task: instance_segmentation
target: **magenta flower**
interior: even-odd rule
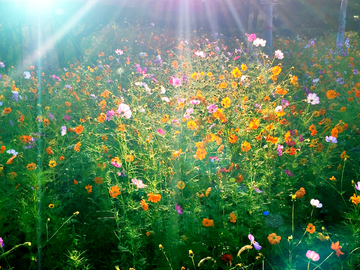
[[[360,190],[360,181],[358,181],[356,185],[355,183],[355,187],[359,192]]]
[[[64,118],[67,122],[68,121],[70,120],[70,116],[66,115],[65,114]]]
[[[165,135],[165,131],[160,128],[156,130],[158,131],[157,132],[161,135]]]
[[[117,160],[113,160],[112,162],[111,160],[111,163],[114,167],[119,168],[123,165],[121,163],[116,161]]]
[[[177,211],[179,215],[182,215],[184,213],[182,212],[183,210],[180,205],[177,205],[176,203],[175,208],[176,212]]]
[[[250,42],[253,42],[256,38],[256,34],[253,33],[249,35],[250,34],[245,33],[245,34],[248,38],[249,43]]]
[[[128,105],[121,103],[123,104],[120,104],[117,111],[116,112],[121,115],[120,116],[124,117],[128,119],[131,117],[132,113],[130,107]]]
[[[196,105],[200,104],[200,101],[198,100],[191,100],[190,103],[194,105]]]
[[[314,251],[308,250],[306,254],[306,257],[314,261],[318,261],[320,258],[319,254]]]
[[[2,238],[0,236],[0,246],[3,247],[4,247],[4,243]]]

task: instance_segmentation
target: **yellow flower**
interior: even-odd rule
[[[233,69],[232,72],[233,76],[236,78],[241,77],[242,74],[239,68],[237,67]]]
[[[242,71],[246,71],[247,69],[247,68],[246,64],[242,64],[241,67]]]
[[[194,130],[196,127],[197,126],[195,122],[193,121],[189,121],[187,124],[187,128],[191,130]]]
[[[49,165],[51,168],[56,166],[57,165],[56,161],[51,160],[50,162],[49,160]]]
[[[48,207],[50,208],[54,208],[54,204],[49,204]]]
[[[176,186],[178,187],[176,188],[183,189],[185,188],[185,183],[182,181],[178,181]]]
[[[334,181],[336,181],[336,179],[333,175],[330,179],[329,177],[329,180]]]
[[[325,236],[321,233],[318,233],[318,239],[320,239],[320,241],[328,241],[329,240],[329,236]]]
[[[211,187],[210,187],[206,190],[205,195],[207,197],[208,197],[211,191]]]
[[[229,97],[224,98],[221,102],[221,105],[225,108],[229,108],[231,104],[231,101]]]

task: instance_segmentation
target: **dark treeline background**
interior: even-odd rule
[[[38,4],[22,0],[0,1],[0,61],[4,62],[7,69],[12,66],[20,68],[22,64],[27,67],[37,61],[39,42],[44,46],[42,57],[57,59],[53,61],[46,60],[47,69],[55,69],[65,66],[67,62],[75,58],[81,61],[85,50],[82,40],[92,35],[103,27],[114,22],[120,25],[131,25],[139,23],[145,25],[152,23],[159,27],[172,29],[185,37],[188,32],[201,29],[213,34],[218,33],[226,37],[237,37],[244,40],[244,33],[256,33],[263,37],[266,30],[264,26],[264,8],[267,4],[273,5],[273,37],[277,36],[293,38],[297,36],[304,36],[314,38],[337,33],[341,0],[278,0],[274,2],[270,0],[136,0],[129,1],[125,0],[74,0],[42,1]],[[347,5],[346,22],[346,31],[357,31],[360,35],[360,7],[359,0],[349,0]],[[45,9],[46,3],[51,3],[51,8]]]

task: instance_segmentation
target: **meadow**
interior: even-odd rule
[[[0,62],[0,225],[0,269],[300,269],[359,269],[360,265],[360,162],[360,73],[360,37],[347,31],[345,44],[336,48],[335,37],[317,37],[278,38],[274,42],[274,54],[266,55],[266,41],[252,33],[242,37],[226,37],[221,34],[194,33],[186,39],[180,38],[175,33],[152,24],[146,25],[119,26],[114,23],[105,27],[94,36],[83,41],[85,56],[82,62],[72,61],[62,69],[49,72],[38,64],[19,71],[12,66],[5,75],[4,64]]]

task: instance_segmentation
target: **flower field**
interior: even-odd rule
[[[360,124],[360,39],[355,33],[346,33],[346,42],[336,49],[334,37],[311,39],[303,37],[274,40],[274,55],[266,55],[266,42],[254,34],[235,38],[195,33],[187,39],[177,37],[173,32],[152,25],[121,27],[114,24],[105,27],[93,37],[83,40],[85,55],[83,62],[73,61],[61,70],[47,71],[39,64],[20,71],[11,67],[6,74],[1,62],[0,107],[0,223],[1,269],[349,269],[360,268]]]

